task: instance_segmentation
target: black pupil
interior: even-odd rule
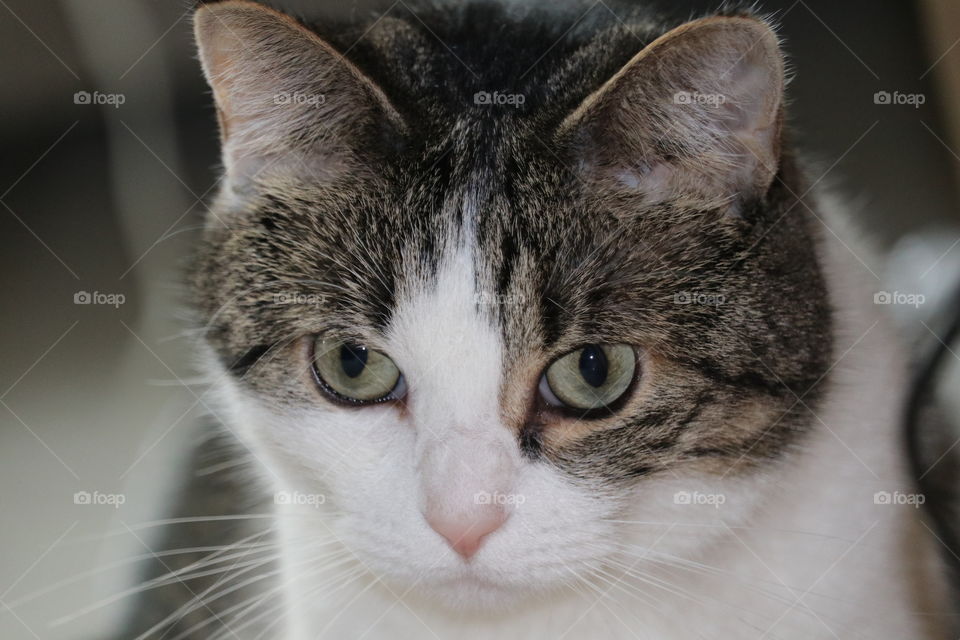
[[[584,380],[594,387],[600,387],[605,383],[608,373],[608,361],[606,356],[602,349],[596,345],[590,345],[582,349],[579,361],[579,370]]]
[[[354,345],[345,344],[340,347],[340,356],[342,369],[347,376],[351,378],[356,378],[362,373],[366,365],[368,357],[368,351],[366,347]]]

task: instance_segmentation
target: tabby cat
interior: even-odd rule
[[[906,381],[904,356],[876,308],[842,216],[795,157],[785,126],[785,61],[771,23],[748,8],[732,8],[676,26],[638,5],[538,7],[517,3],[397,4],[381,18],[306,24],[254,2],[231,0],[200,7],[194,19],[199,56],[219,114],[224,173],[193,271],[192,287],[218,433],[199,450],[195,467],[220,469],[192,480],[178,515],[204,517],[180,526],[170,546],[211,545],[220,550],[165,563],[184,581],[168,580],[135,610],[133,638],[199,638],[686,639],[941,638],[949,621],[945,578],[908,473],[898,430]]]

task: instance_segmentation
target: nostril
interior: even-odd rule
[[[446,539],[450,546],[459,554],[468,560],[476,553],[482,544],[485,537],[495,531],[505,522],[507,514],[504,509],[498,507],[484,509],[468,513],[452,515],[446,514],[432,514],[428,512],[426,519],[429,525],[439,534]]]

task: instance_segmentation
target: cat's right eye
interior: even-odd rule
[[[565,355],[549,366],[541,378],[540,393],[549,404],[585,411],[601,408],[613,404],[628,390],[637,370],[637,358],[633,347],[626,345],[604,345],[590,344]]]
[[[400,399],[405,394],[405,385],[402,374],[392,360],[381,352],[370,349],[364,345],[316,337],[313,342],[312,365],[315,376],[322,389],[338,400],[356,404],[368,404]]]

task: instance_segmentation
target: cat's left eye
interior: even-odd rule
[[[391,359],[382,353],[360,344],[326,339],[319,337],[314,339],[312,365],[321,387],[330,394],[339,400],[357,404],[375,403],[402,398],[405,392],[405,386],[401,372]]]
[[[602,345],[592,344],[585,346],[562,357],[549,366],[541,379],[540,392],[548,404],[586,411],[609,406],[624,395],[634,378],[637,366],[637,358],[633,347],[626,345]]]

